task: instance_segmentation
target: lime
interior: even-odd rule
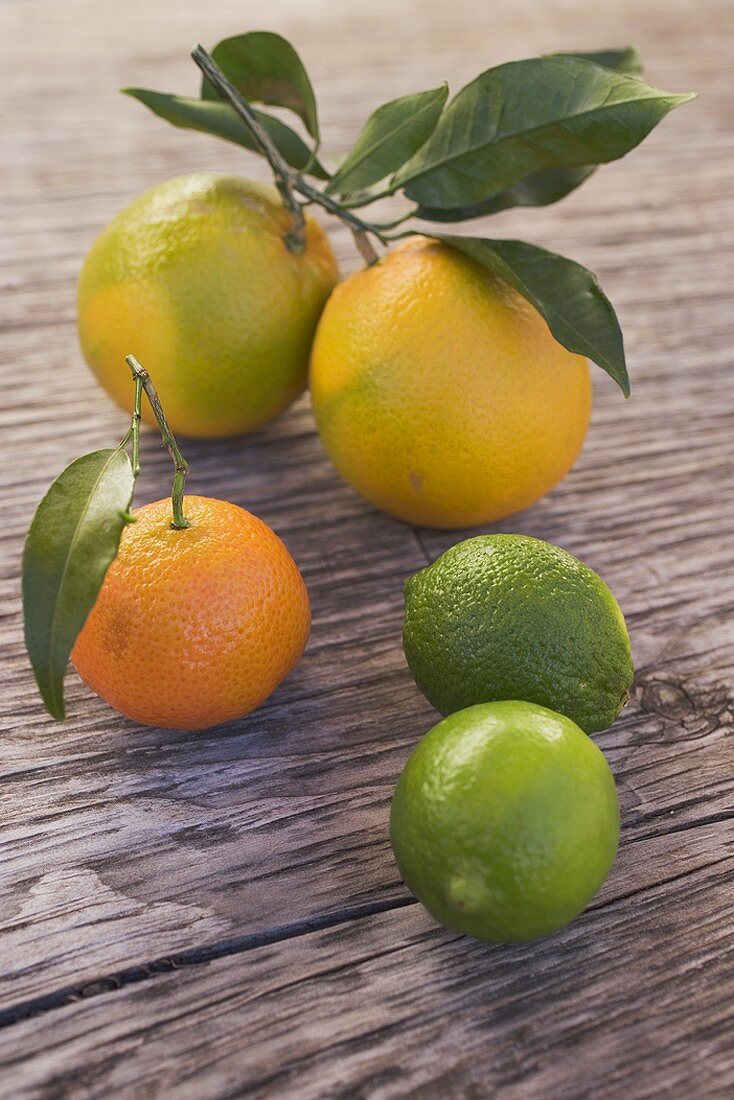
[[[634,672],[629,639],[622,611],[608,587],[594,571],[564,550],[538,539],[517,535],[475,536],[452,547],[428,567],[409,578],[405,586],[404,647],[408,663],[420,689],[443,715],[478,703],[504,699],[526,699],[566,715],[589,733],[609,727],[627,700]]]
[[[495,942],[518,942],[546,936],[563,927],[583,910],[608,875],[616,855],[619,830],[619,812],[613,776],[600,750],[570,719],[529,702],[505,701],[478,705],[453,714],[434,727],[412,752],[400,777],[392,803],[390,830],[396,861],[406,883],[435,919],[452,929]]]

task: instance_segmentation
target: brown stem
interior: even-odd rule
[[[201,45],[196,45],[191,55],[198,67],[223,98],[228,101],[250,132],[260,151],[269,162],[282,200],[292,219],[292,228],[285,238],[288,248],[295,253],[301,253],[305,247],[305,217],[300,204],[293,193],[293,178],[289,167],[247,101],[227,78],[211,56]]]
[[[370,239],[365,231],[361,229],[352,228],[351,232],[356,245],[367,265],[371,266],[376,263],[379,257]]]
[[[230,82],[210,55],[198,44],[192,53],[192,58],[207,78],[230,104],[240,118],[245,124],[270,164],[279,190],[286,206],[293,216],[294,226],[291,236],[296,234],[301,246],[293,251],[302,251],[305,238],[305,220],[302,207],[294,195],[295,191],[330,212],[349,227],[359,250],[369,266],[379,258],[369,237],[374,236],[382,242],[382,236],[376,228],[345,209],[338,203],[313,186],[290,168],[258,120],[250,105],[235,86]]]
[[[295,188],[305,197],[318,204],[338,218],[349,227],[358,248],[363,257],[369,265],[375,263],[379,257],[370,239],[370,233],[382,241],[382,236],[375,228],[344,208],[329,196],[321,192],[301,177],[297,177],[294,181]]]

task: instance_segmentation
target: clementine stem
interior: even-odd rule
[[[173,460],[175,471],[171,495],[173,517],[171,526],[175,529],[184,529],[190,527],[183,510],[183,502],[185,482],[189,467],[179,448],[175,438],[166,419],[157,391],[147,371],[132,355],[128,355],[125,360],[131,370],[136,382],[136,413],[139,413],[139,393],[138,384],[144,390],[152,408],[162,436],[163,442]],[[133,468],[139,464],[139,444],[137,440],[139,421],[138,417],[137,426],[133,426]],[[134,413],[133,425],[137,424]]]
[[[132,447],[132,458],[133,476],[136,480],[140,472],[140,447],[139,443],[143,384],[142,379],[135,371],[134,374],[135,385],[134,408],[131,425]]]

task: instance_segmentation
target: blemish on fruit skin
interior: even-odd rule
[[[408,478],[409,482],[414,492],[419,493],[421,490],[423,483],[423,476],[414,471],[409,471]]]

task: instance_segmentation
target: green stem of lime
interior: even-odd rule
[[[175,529],[184,529],[190,526],[184,514],[183,505],[185,482],[189,467],[179,448],[175,438],[166,419],[157,391],[147,371],[132,355],[127,355],[126,360],[136,382],[135,407],[131,429],[133,444],[133,456],[132,463],[135,477],[139,471],[139,432],[142,391],[144,390],[155,415],[163,441],[173,461],[175,471],[171,495],[173,516],[171,526]]]

